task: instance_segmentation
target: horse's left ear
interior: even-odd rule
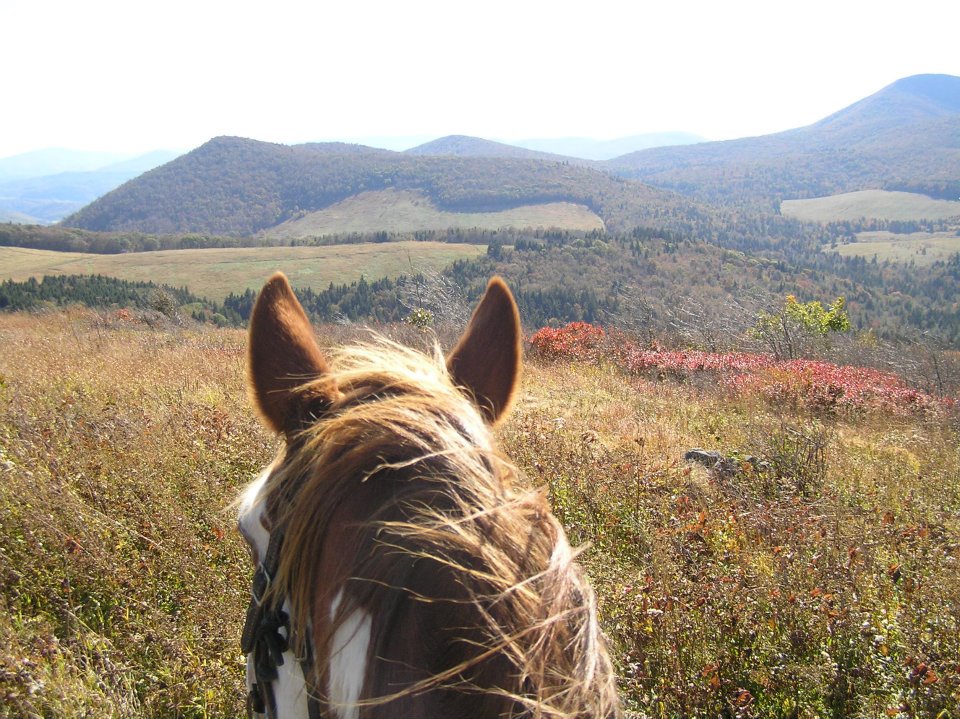
[[[521,328],[518,308],[510,291],[501,278],[495,277],[490,281],[483,297],[475,310],[464,334],[447,358],[447,367],[455,383],[470,393],[488,422],[495,423],[509,408],[519,382],[522,352],[521,343]]]
[[[305,393],[299,390],[301,386],[328,373],[329,366],[316,342],[311,324],[285,276],[278,272],[269,279],[259,294],[252,312],[249,327],[249,368],[248,381],[252,397],[266,424],[274,431],[289,436],[300,429],[306,416],[319,405],[328,405],[336,391],[335,387],[320,387],[312,393]]]

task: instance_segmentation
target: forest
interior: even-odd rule
[[[415,308],[428,309],[437,320],[462,318],[463,308],[476,299],[490,275],[501,274],[513,287],[525,321],[530,328],[576,321],[635,325],[642,322],[661,332],[695,320],[703,327],[729,324],[728,341],[751,322],[753,315],[791,293],[804,301],[846,296],[853,327],[895,339],[930,334],[955,347],[960,341],[960,316],[956,309],[956,289],[960,284],[960,254],[933,263],[922,272],[904,272],[902,264],[822,253],[816,244],[761,256],[639,226],[628,234],[502,231],[425,233],[423,239],[484,242],[487,254],[473,260],[458,260],[442,273],[427,275],[413,271],[395,279],[365,278],[353,283],[331,283],[326,289],[298,289],[302,303],[315,319],[326,322],[392,322],[406,319]],[[45,303],[146,306],[144,299],[155,288],[101,277],[88,280],[46,278],[42,281],[6,282],[0,285],[0,307],[25,310]],[[245,324],[255,295],[252,290],[228,295],[221,304],[190,295],[187,289],[163,288],[197,320]],[[840,224],[838,231],[852,231],[850,224]]]

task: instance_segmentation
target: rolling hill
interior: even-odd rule
[[[392,189],[422,193],[443,213],[489,213],[551,203],[569,203],[582,206],[599,216],[608,229],[618,231],[651,224],[668,227],[711,214],[709,210],[677,195],[576,164],[515,157],[420,156],[349,145],[324,143],[290,146],[233,137],[217,137],[198,148],[119,187],[64,220],[64,225],[98,231],[135,231],[161,233],[200,232],[227,235],[251,235],[323,209],[364,192]]]
[[[807,127],[760,137],[645,150],[611,160],[606,166],[617,174],[718,204],[744,204],[770,209],[778,200],[824,196],[864,189],[911,189],[933,193],[960,180],[960,77],[945,75],[920,75],[901,79],[878,92]]]
[[[233,137],[216,137],[191,152],[122,185],[65,219],[64,225],[98,231],[197,232],[245,237],[295,223],[362,193],[395,190],[422,194],[441,213],[489,213],[551,203],[571,203],[597,215],[608,230],[616,232],[642,226],[706,235],[743,234],[741,226],[732,231],[728,215],[719,230],[713,220],[726,214],[707,205],[776,215],[783,200],[811,198],[871,189],[901,190],[954,200],[960,195],[960,78],[946,75],[919,75],[901,80],[809,126],[767,136],[646,149],[603,162],[590,162],[465,136],[443,137],[402,153],[343,143],[317,143],[289,146]],[[451,226],[462,227],[468,218],[451,218]]]

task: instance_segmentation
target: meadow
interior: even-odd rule
[[[417,192],[388,189],[363,192],[325,208],[283,223],[263,232],[266,237],[285,239],[325,236],[346,233],[370,233],[384,231],[400,233],[427,230],[443,231],[452,228],[498,230],[504,228],[539,228],[586,231],[605,229],[603,219],[583,205],[567,202],[557,202],[527,205],[493,212],[453,212],[440,210],[428,196]]]
[[[885,231],[857,232],[857,241],[830,247],[824,247],[824,251],[833,251],[843,256],[858,256],[871,259],[875,256],[880,263],[886,260],[907,264],[912,261],[919,266],[927,266],[939,261],[945,261],[953,254],[960,252],[960,235],[955,232],[923,232],[900,234]]]
[[[633,345],[595,327],[577,326],[535,334],[515,412],[498,431],[503,449],[516,461],[530,484],[544,487],[582,556],[600,598],[601,620],[613,646],[626,708],[636,717],[960,717],[960,425],[954,401],[924,395],[893,378],[822,367],[790,367],[749,356],[691,354]],[[130,312],[72,312],[0,315],[0,609],[0,717],[229,717],[243,715],[243,660],[238,646],[251,568],[234,523],[233,499],[275,452],[276,444],[255,419],[244,390],[245,333],[239,330],[140,324]],[[717,450],[724,459],[716,468],[683,459],[689,449]],[[338,343],[355,329],[320,327],[321,343]],[[423,345],[427,337],[403,326],[386,330]]]
[[[910,220],[941,220],[960,217],[960,201],[937,200],[917,193],[877,190],[864,190],[824,197],[794,200],[784,200],[781,204],[781,213],[786,216],[801,220],[814,222],[851,221],[867,218],[901,221]]]
[[[258,290],[265,278],[280,267],[288,268],[288,276],[294,287],[309,287],[319,291],[327,288],[330,283],[342,284],[357,281],[363,276],[369,279],[392,278],[413,272],[438,272],[457,259],[477,257],[487,249],[480,245],[438,242],[399,241],[388,243],[369,243],[313,247],[260,247],[175,250],[104,255],[100,254],[64,252],[0,246],[0,280],[11,279],[20,281],[49,274],[102,274],[126,280],[151,281],[176,287],[188,286],[197,295],[221,302],[229,292],[242,293],[246,288]]]

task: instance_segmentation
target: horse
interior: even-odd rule
[[[285,276],[277,272],[258,293],[249,324],[248,389],[262,422],[283,440],[279,454],[239,498],[239,530],[248,543],[256,570],[241,645],[247,656],[248,716],[353,719],[504,717],[559,718],[620,716],[614,672],[598,622],[594,595],[543,491],[522,489],[517,468],[495,448],[492,430],[514,403],[521,368],[522,334],[517,304],[500,278],[491,279],[458,343],[445,359],[437,347],[431,355],[400,346],[382,337],[334,351],[321,351],[310,323]]]

